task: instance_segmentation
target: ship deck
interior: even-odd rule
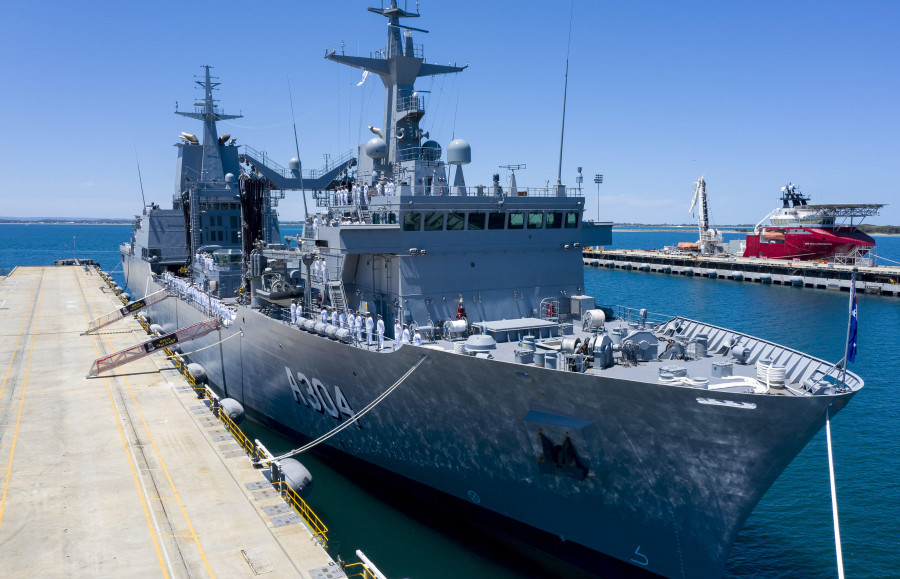
[[[833,364],[772,342],[723,328],[684,318],[669,318],[653,315],[646,322],[640,319],[638,311],[617,306],[617,316],[598,329],[583,328],[578,318],[565,324],[534,318],[477,322],[472,324],[477,333],[490,333],[501,338],[494,348],[475,355],[524,366],[577,371],[593,376],[678,387],[694,388],[699,391],[798,397],[832,393],[842,381],[850,391],[862,388],[862,381],[852,372],[843,373]],[[580,367],[575,355],[580,350],[585,358],[593,358],[596,353],[595,347],[604,336],[613,338],[611,363],[605,366],[595,362]],[[464,339],[446,339],[436,335],[434,341],[425,336],[422,347],[452,353],[464,351]],[[386,335],[383,349],[377,348],[377,337],[370,346],[363,331],[361,341],[352,340],[345,345],[390,354],[399,346]],[[652,353],[638,354],[638,360],[630,360],[622,347],[631,340],[637,349],[644,340]],[[534,352],[526,352],[524,341],[528,337],[535,339]],[[682,347],[682,353],[669,356],[664,353],[673,346]],[[734,346],[744,351],[743,358],[735,358]],[[588,351],[579,349],[587,341],[593,341]],[[698,352],[698,338],[707,344]],[[305,330],[299,324],[296,331],[315,331]],[[320,319],[315,314],[308,319]]]
[[[93,359],[146,340],[146,335],[131,316],[92,335],[81,335],[89,321],[123,304],[92,267],[19,267],[0,281],[0,365],[4,376],[0,388],[0,542],[4,576],[208,576],[249,577],[264,573],[274,577],[321,577],[326,567],[336,577],[344,575],[303,524],[283,524],[285,504],[213,415],[160,352],[93,380],[84,377]]]

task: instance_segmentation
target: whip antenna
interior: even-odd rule
[[[287,80],[288,84],[290,104],[291,108],[293,129],[295,141],[295,147],[299,167],[300,188],[303,199],[304,207],[304,227],[308,217],[308,213],[306,195],[303,185],[302,166],[302,162],[300,158],[299,147],[294,111],[290,81],[288,76]]]
[[[574,0],[571,5],[569,33],[568,37],[566,62],[564,82],[564,96],[562,120],[558,174],[557,185],[561,185],[561,175],[563,155],[563,148],[565,124],[565,120],[567,93],[567,82],[571,41],[572,25],[574,13]]]
[[[136,145],[133,144],[134,148],[136,161],[140,187],[141,188],[142,200],[144,207],[146,207],[146,203],[142,181],[141,173],[139,163],[138,157],[136,149]]]

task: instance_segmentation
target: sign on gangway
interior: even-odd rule
[[[90,333],[111,324],[139,311],[144,308],[160,302],[167,298],[169,294],[164,290],[160,290],[141,299],[129,303],[90,322],[86,333]]]
[[[175,344],[187,342],[201,337],[220,328],[220,323],[218,319],[209,319],[193,325],[139,344],[94,361],[87,375],[88,378],[95,377],[102,373],[145,357],[160,349],[168,348]]]

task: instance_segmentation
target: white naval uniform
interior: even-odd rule
[[[290,307],[291,323],[292,324],[296,324],[297,320],[297,304],[294,302],[292,302]]]
[[[395,350],[399,348],[401,344],[401,333],[402,329],[400,323],[395,323],[394,328],[394,348]]]
[[[367,346],[371,347],[373,339],[373,327],[374,325],[371,316],[367,316],[365,320],[365,325],[367,340]]]
[[[376,326],[376,331],[378,339],[378,349],[381,350],[384,348],[384,334],[385,328],[384,323],[382,319],[378,319]]]

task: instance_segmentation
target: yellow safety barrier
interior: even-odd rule
[[[251,458],[258,459],[265,458],[253,442],[247,438],[237,424],[234,423],[226,413],[219,411],[219,418],[223,423],[227,429],[241,446],[248,454]]]
[[[353,577],[361,577],[364,579],[378,579],[365,564],[361,562],[356,562],[344,566],[344,570],[348,578]],[[350,572],[350,567],[360,566],[361,570],[353,569],[353,571],[357,571],[359,572],[353,573]]]
[[[282,495],[292,507],[306,522],[314,536],[320,538],[323,546],[327,546],[328,539],[327,535],[328,529],[321,520],[309,506],[302,497],[289,487],[285,481],[273,482],[273,486],[280,486]]]

